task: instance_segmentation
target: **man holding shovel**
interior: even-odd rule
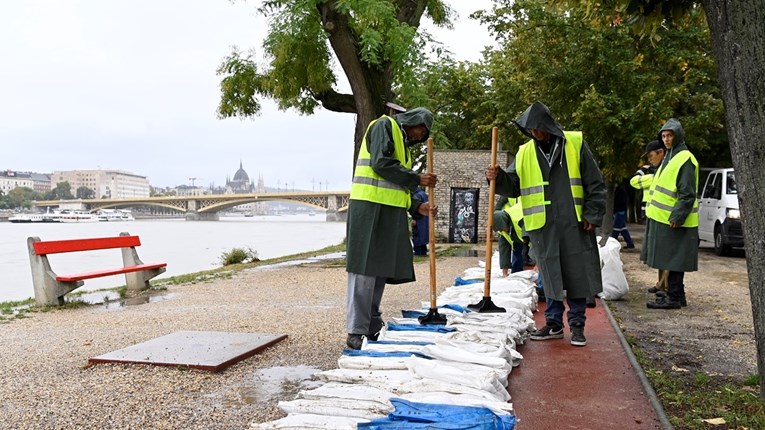
[[[569,307],[567,316],[571,334],[570,343],[575,346],[586,346],[586,339],[584,335],[586,300],[602,291],[599,251],[594,229],[602,223],[606,205],[606,188],[600,171],[581,133],[564,131],[544,104],[535,101],[514,123],[530,140],[520,147],[515,159],[505,172],[498,166],[488,166],[486,174],[488,180],[496,178],[496,193],[513,197],[519,197],[523,208],[524,227],[530,238],[546,295],[545,326],[531,334],[531,340],[563,339],[564,295]]]
[[[409,234],[407,211],[415,219],[436,214],[436,207],[411,196],[418,186],[434,186],[437,181],[436,175],[427,173],[421,175],[412,170],[412,160],[409,147],[427,141],[433,121],[433,114],[425,108],[417,108],[391,116],[384,115],[370,123],[363,139],[356,164],[350,197],[347,226],[346,269],[348,273],[347,300],[347,347],[360,350],[365,336],[375,340],[384,323],[380,311],[380,305],[386,283],[396,284],[414,281],[413,252]]]

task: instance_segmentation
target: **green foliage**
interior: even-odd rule
[[[45,199],[49,200],[66,199],[73,199],[74,195],[72,194],[71,185],[68,181],[64,181],[56,184],[56,187],[49,192],[49,193],[45,195]]]
[[[76,189],[75,197],[79,199],[92,199],[96,197],[95,191],[85,186],[81,186]]]
[[[225,266],[235,264],[240,264],[259,261],[258,255],[257,251],[253,250],[250,248],[245,249],[236,247],[238,248],[232,248],[231,250],[223,252],[219,258],[222,265]]]
[[[30,188],[26,187],[17,187],[4,194],[0,194],[0,209],[27,209],[31,208],[33,200],[40,200],[42,196]]]

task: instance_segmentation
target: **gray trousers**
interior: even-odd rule
[[[380,306],[387,278],[381,277],[370,276],[348,272],[347,299],[347,334],[360,334],[364,335],[375,334],[381,329],[384,323],[381,316]]]

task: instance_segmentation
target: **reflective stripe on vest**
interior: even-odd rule
[[[546,220],[546,213],[545,206],[552,202],[545,200],[544,187],[549,184],[543,178],[537,155],[534,140],[530,141],[520,147],[516,159],[516,171],[520,179],[520,199],[523,209],[524,228],[528,231],[536,230],[544,227]],[[565,140],[562,151],[565,154],[572,198],[577,218],[581,223],[584,200],[584,192],[580,169],[580,154],[583,143],[582,132],[564,132]]]
[[[650,199],[649,189],[651,184],[653,180],[654,174],[647,173],[649,174],[637,175],[630,179],[630,185],[635,188],[643,191],[642,203],[647,203]]]
[[[646,215],[649,219],[669,225],[671,213],[678,201],[677,177],[682,166],[690,159],[695,168],[695,177],[698,184],[699,166],[697,161],[690,151],[684,150],[675,155],[666,165],[662,165],[656,172],[649,191],[650,199],[646,208]],[[694,199],[694,204],[691,212],[686,218],[681,227],[698,227],[698,199]]]
[[[522,205],[518,202],[516,198],[508,198],[508,202],[501,209],[506,212],[510,217],[512,226],[518,238],[522,238],[522,230],[519,224],[523,217],[523,212]],[[505,232],[501,231],[499,232],[509,241],[507,242],[513,243],[512,239],[510,239],[511,236]]]
[[[364,136],[355,167],[353,182],[351,188],[350,199],[367,201],[395,207],[409,208],[411,203],[411,196],[409,190],[386,180],[376,173],[371,166],[371,156],[367,145],[367,136],[373,124],[381,120],[390,120],[394,145],[393,157],[400,162],[402,166],[411,169],[412,163],[408,148],[405,146],[402,131],[393,118],[385,115],[370,123]]]

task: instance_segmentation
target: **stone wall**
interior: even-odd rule
[[[493,213],[493,208],[488,209],[488,195],[489,185],[485,178],[485,169],[490,164],[491,154],[489,150],[452,150],[434,149],[434,172],[438,177],[438,183],[435,189],[435,203],[439,208],[439,213],[436,224],[436,241],[440,243],[449,242],[454,242],[449,236],[452,209],[451,205],[452,189],[457,188],[479,188],[477,216],[478,225],[477,230],[479,243],[485,242],[486,236],[486,226],[488,214]],[[512,157],[512,153],[500,152],[497,156],[497,164],[501,166],[507,166]]]

